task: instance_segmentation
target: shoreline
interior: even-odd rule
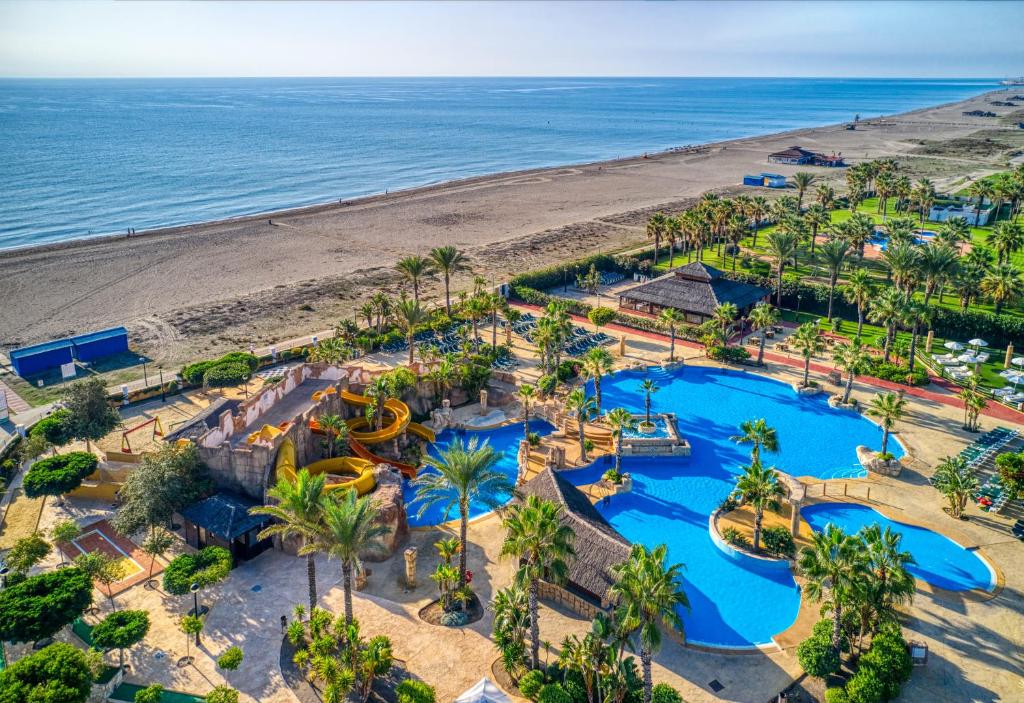
[[[254,222],[258,220],[330,213],[333,209],[343,209],[355,206],[379,203],[393,197],[411,196],[430,193],[440,189],[469,186],[495,179],[529,177],[563,169],[575,169],[599,166],[612,166],[682,154],[697,153],[701,150],[740,145],[752,140],[801,134],[808,131],[840,127],[850,122],[837,122],[769,132],[724,140],[698,143],[609,159],[542,166],[527,169],[496,171],[481,175],[461,177],[365,195],[298,206],[288,206],[229,217],[198,221],[184,224],[160,226],[142,230],[132,235],[113,233],[81,236],[59,241],[0,248],[0,259],[40,251],[58,251],[87,245],[95,242],[102,243],[136,240],[147,237],[183,234],[200,228],[237,223]],[[902,118],[980,99],[1010,90],[1006,86],[985,91],[964,100],[939,103],[902,112],[884,114],[862,119],[860,124],[866,125],[875,120]]]

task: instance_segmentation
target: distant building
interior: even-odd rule
[[[936,205],[931,208],[928,215],[928,219],[933,222],[943,222],[956,217],[964,218],[970,226],[986,226],[994,213],[994,207],[982,207],[980,212],[974,207],[966,203],[962,206],[950,205]]]
[[[791,165],[807,165],[827,167],[839,167],[846,166],[841,154],[828,156],[817,152],[813,152],[798,146],[792,146],[787,149],[770,154],[767,162]]]
[[[733,303],[738,308],[741,316],[746,315],[755,304],[766,299],[770,291],[761,287],[725,278],[718,269],[699,262],[694,262],[675,269],[667,274],[620,293],[619,308],[625,312],[655,315],[668,308],[675,309],[683,313],[687,323],[700,324],[711,318],[717,306],[724,303]]]
[[[58,369],[76,359],[81,362],[88,362],[128,351],[128,333],[124,327],[117,327],[12,350],[9,354],[11,364],[17,374],[23,377],[44,373]]]
[[[787,185],[786,177],[780,174],[766,173],[762,173],[757,175],[746,175],[743,179],[743,185],[749,186],[773,188],[785,188]]]

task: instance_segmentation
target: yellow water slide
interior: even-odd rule
[[[349,457],[342,457],[316,461],[304,467],[311,475],[327,474],[325,490],[329,490],[354,488],[360,496],[372,492],[377,485],[373,473],[374,463],[365,459]],[[296,475],[296,450],[293,442],[290,438],[283,441],[279,450],[276,465],[277,478],[284,478],[294,482]]]
[[[369,421],[364,417],[357,417],[345,421],[350,431],[350,437],[364,444],[376,444],[392,440],[406,431],[410,424],[411,414],[407,405],[399,399],[387,399],[383,407],[386,414],[390,413],[392,421],[380,430],[365,430],[369,425]],[[350,404],[363,407],[370,405],[374,400],[369,397],[356,394],[346,391],[342,391],[341,396],[344,401]]]

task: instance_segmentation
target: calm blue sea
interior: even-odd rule
[[[204,221],[359,196],[494,172],[591,161],[759,134],[897,112],[960,99],[997,87],[996,80],[658,79],[495,78],[345,79],[288,79],[0,80],[0,248]]]

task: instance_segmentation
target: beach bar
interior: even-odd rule
[[[682,312],[688,324],[700,324],[711,318],[718,305],[729,303],[736,305],[740,316],[745,316],[756,303],[766,299],[770,291],[761,287],[725,278],[719,270],[700,262],[694,262],[677,268],[665,275],[619,293],[619,306],[621,310],[634,314],[658,315],[662,310],[670,308]]]

